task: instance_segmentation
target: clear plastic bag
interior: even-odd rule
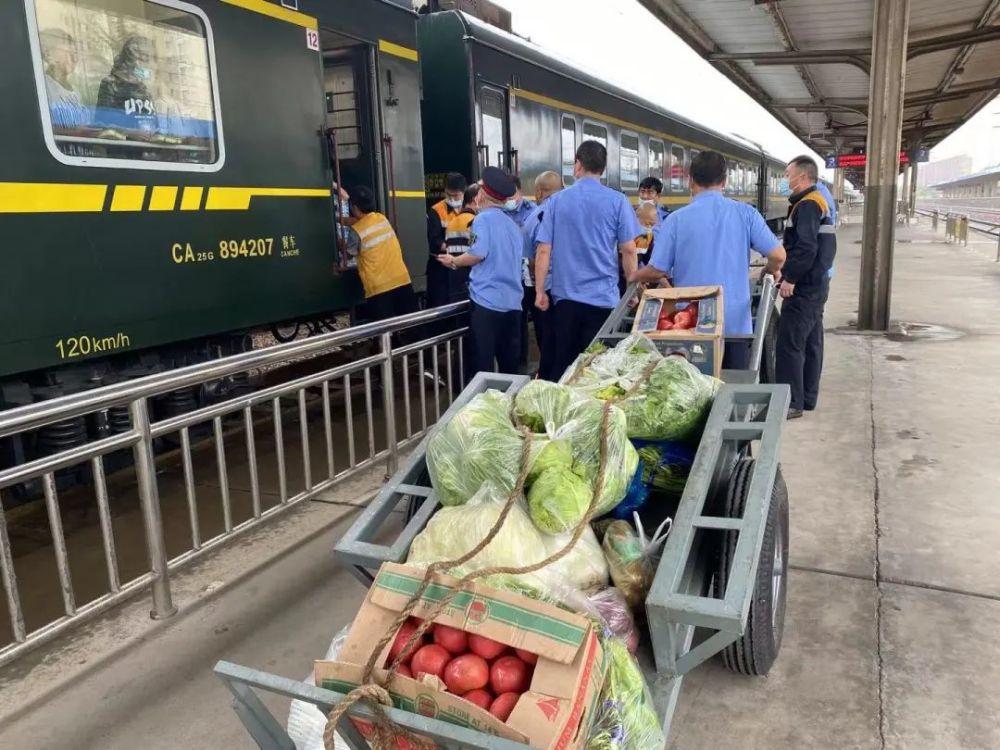
[[[611,522],[604,531],[602,546],[613,583],[619,589],[632,610],[637,611],[642,607],[653,579],[661,548],[672,525],[672,519],[666,518],[654,532],[651,537],[647,538],[638,513],[633,513],[635,528],[627,521],[617,520]]]
[[[476,396],[436,432],[429,442],[426,453],[428,470],[439,501],[444,506],[462,505],[475,495],[485,481],[489,480],[502,491],[508,492],[513,489],[520,469],[520,462],[524,438],[511,421],[511,397],[494,390],[489,390]]]
[[[647,686],[636,660],[629,652],[624,642],[617,638],[602,639],[608,666],[597,712],[586,746],[586,750],[652,750],[665,747],[666,741]]]
[[[323,735],[327,721],[327,716],[313,704],[298,700],[292,700],[290,706],[286,729],[297,750],[324,750]],[[346,626],[335,635],[323,659],[330,661],[336,660],[349,633],[350,626]],[[339,734],[335,734],[335,747],[339,750],[348,750],[348,745]],[[311,671],[302,681],[314,685],[314,677]]]
[[[619,589],[632,610],[637,610],[643,605],[646,594],[652,581],[652,572],[644,557],[641,541],[629,522],[622,520],[616,520],[609,525],[604,535],[602,546],[609,568],[610,574],[615,586]]]
[[[639,633],[631,610],[624,596],[618,588],[612,586],[604,588],[589,595],[586,599],[586,607],[600,618],[609,634],[623,641],[631,654],[635,654],[639,644]]]
[[[619,342],[614,348],[598,354],[591,360],[581,358],[576,365],[582,368],[573,383],[573,388],[603,400],[623,397],[640,380],[650,364],[656,364],[644,383],[631,395],[619,403],[626,416],[628,437],[652,440],[691,440],[697,438],[719,386],[719,381],[703,374],[682,356],[662,357],[648,338],[639,334],[633,334]]]
[[[422,567],[434,562],[457,559],[483,539],[495,523],[506,501],[506,495],[487,482],[469,502],[462,506],[441,508],[432,516],[424,530],[414,538],[406,564]],[[458,574],[488,567],[533,565],[552,555],[570,541],[571,534],[551,536],[541,534],[518,502],[512,507],[494,539],[478,554],[454,573]],[[608,568],[602,551],[592,531],[588,527],[578,542],[566,556],[534,573],[509,577],[519,585],[546,593],[560,585],[583,589],[604,585],[608,582]]]
[[[584,498],[584,488],[578,480],[582,479],[592,493],[600,464],[603,412],[604,406],[600,401],[575,391],[571,387],[535,379],[523,387],[514,400],[514,413],[521,422],[535,433],[537,442],[548,447],[540,448],[534,459],[545,464],[544,470],[531,472],[533,480],[527,493],[532,518],[545,533],[560,533],[575,528],[590,502],[589,494]],[[605,441],[606,458],[603,488],[595,508],[595,515],[602,515],[618,504],[624,496],[638,464],[638,456],[627,436],[625,413],[612,406]],[[565,451],[556,449],[567,442],[570,446],[572,465],[567,467]]]

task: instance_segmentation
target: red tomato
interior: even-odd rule
[[[396,674],[399,675],[410,678],[413,678],[413,674],[409,667],[405,664],[400,664],[396,670]]]
[[[518,693],[524,692],[529,687],[529,667],[519,658],[515,656],[505,656],[493,663],[490,672],[490,681],[493,692],[498,695],[511,692]]]
[[[492,703],[489,709],[490,713],[502,721],[506,722],[516,705],[521,695],[515,692],[505,692],[497,697]]]
[[[469,653],[452,659],[445,667],[443,677],[449,691],[458,695],[463,695],[468,692],[484,688],[489,680],[489,666],[485,659],[475,654]]]
[[[675,328],[675,323],[667,319],[659,319],[657,326],[657,330],[671,330]]]
[[[386,665],[390,665],[402,651],[417,627],[408,620],[399,629],[388,654]],[[422,645],[418,641],[410,651],[406,661],[410,660],[417,649]]]
[[[447,664],[452,656],[443,648],[436,644],[430,644],[422,647],[415,653],[409,665],[415,678],[420,679],[422,675],[427,674],[441,677]]]
[[[471,652],[489,660],[496,658],[506,650],[507,646],[489,638],[475,634],[470,634],[468,638],[468,645]]]
[[[436,624],[434,628],[433,641],[454,655],[459,655],[465,653],[468,649],[468,637],[466,632],[443,624]]]
[[[463,699],[472,703],[484,710],[489,710],[494,699],[492,695],[488,690],[482,689],[475,689],[463,695]]]
[[[536,654],[526,651],[522,649],[515,649],[515,652],[518,657],[528,665],[533,665],[537,663],[538,656]]]

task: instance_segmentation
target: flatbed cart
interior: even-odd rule
[[[640,648],[639,658],[667,738],[684,675],[720,652],[728,669],[747,675],[766,675],[780,648],[784,625],[788,548],[788,495],[779,467],[779,442],[789,403],[788,386],[758,383],[763,337],[773,306],[773,280],[767,277],[756,316],[750,371],[724,371],[724,383],[713,403],[646,602],[649,635]],[[424,461],[429,434],[337,543],[334,552],[367,587],[383,562],[405,562],[410,545],[439,506]],[[260,700],[257,690],[311,703],[326,713],[345,696],[319,687],[221,661],[214,670],[234,696],[233,708],[257,744],[264,750],[295,750],[289,735]],[[444,750],[526,750],[528,746],[396,709],[388,709],[393,722],[434,740]],[[440,420],[444,423],[478,394],[492,388],[513,395],[529,381],[525,376],[477,373]],[[612,345],[625,336],[629,308],[627,294],[596,338]],[[346,717],[337,729],[352,750],[370,748]],[[411,508],[401,532],[390,528],[388,522],[396,508]],[[347,714],[371,719],[370,708],[355,705]]]

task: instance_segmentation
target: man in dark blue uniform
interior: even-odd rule
[[[436,257],[446,269],[471,268],[469,279],[471,344],[468,368],[470,375],[480,371],[491,372],[496,368],[501,373],[517,374],[520,343],[522,289],[521,270],[524,241],[519,227],[503,210],[503,205],[517,191],[513,179],[501,169],[487,166],[482,172],[481,189],[477,198],[478,213],[472,224],[469,251],[460,255],[441,254]]]
[[[829,289],[830,275],[836,252],[835,229],[828,204],[817,188],[818,171],[816,163],[809,156],[799,156],[789,163],[785,171],[792,193],[789,199],[790,205],[783,242],[787,255],[779,291],[783,299],[776,346],[776,381],[790,385],[791,399],[788,419],[798,418],[817,405],[823,357],[823,312]]]
[[[644,233],[634,210],[625,195],[602,184],[600,180],[607,164],[607,150],[600,142],[589,140],[582,142],[576,153],[574,168],[575,184],[551,197],[547,202],[537,240],[535,271],[536,307],[545,312],[552,303],[546,285],[551,259],[553,313],[550,317],[554,355],[542,378],[556,381],[590,343],[619,300],[619,255],[625,276],[629,277],[638,269],[635,238]]]

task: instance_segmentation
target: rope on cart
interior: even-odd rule
[[[395,750],[397,738],[406,738],[418,748],[436,748],[435,744],[394,724],[385,713],[385,706],[393,705],[387,689],[373,679],[373,674],[382,651],[393,641],[399,629],[409,618],[438,572],[463,565],[482,551],[495,537],[504,523],[510,510],[523,492],[531,464],[530,457],[533,434],[524,425],[519,426],[524,437],[517,480],[493,526],[479,543],[459,558],[430,564],[417,590],[372,651],[362,676],[362,684],[349,693],[331,709],[323,737],[325,750],[334,750],[334,733],[346,711],[362,700],[370,705],[374,714],[373,733],[370,744],[373,750]],[[466,574],[432,609],[412,634],[403,649],[387,670],[384,680],[387,685],[407,655],[422,638],[433,622],[472,581],[491,575],[521,575],[535,572],[567,556],[579,541],[589,524],[604,489],[607,458],[608,431],[615,404],[628,398],[648,379],[658,362],[651,362],[623,395],[603,403],[600,430],[599,463],[590,503],[567,544],[542,561],[522,567],[500,566],[484,568]],[[572,382],[586,365],[582,365],[566,383]]]

